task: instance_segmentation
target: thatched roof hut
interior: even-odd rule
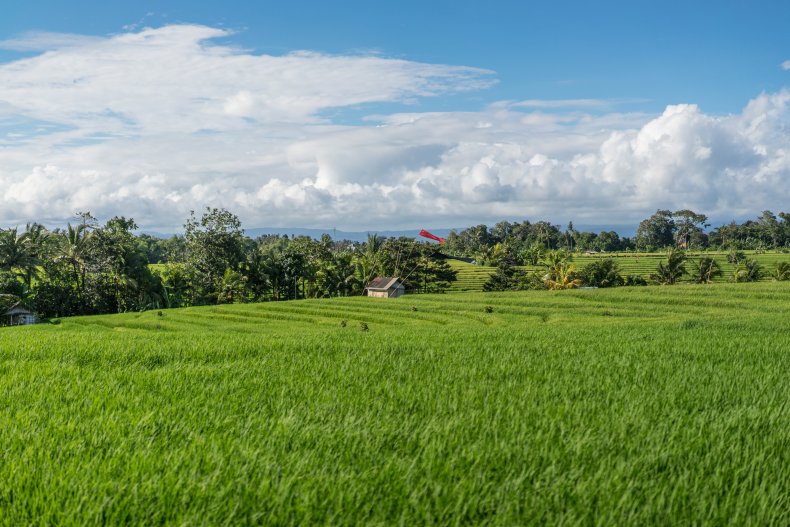
[[[17,302],[9,308],[3,313],[3,324],[8,325],[26,325],[38,323],[38,318],[35,312],[26,306],[21,302]]]

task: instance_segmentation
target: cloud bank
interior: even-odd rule
[[[375,56],[336,56],[304,51],[278,56],[256,54],[224,43],[233,36],[226,31],[203,26],[177,25],[101,38],[72,35],[32,34],[0,43],[1,47],[44,52],[0,66],[0,226],[32,220],[65,221],[77,210],[90,210],[102,218],[123,213],[149,228],[176,229],[191,210],[208,205],[229,207],[249,226],[335,227],[349,229],[458,226],[507,218],[544,218],[590,224],[634,223],[659,207],[695,209],[725,219],[770,209],[783,210],[790,201],[790,91],[758,95],[738,114],[714,117],[692,104],[671,105],[660,115],[617,112],[611,101],[590,100],[498,102],[474,112],[374,112],[387,104],[428,106],[437,97],[483,90],[496,81],[491,71],[475,68],[421,63]],[[358,124],[342,124],[331,117],[336,111],[368,109],[370,115]]]

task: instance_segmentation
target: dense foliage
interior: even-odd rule
[[[456,277],[435,244],[421,243],[408,238],[382,239],[372,235],[366,243],[336,242],[326,235],[318,241],[308,237],[266,236],[254,240],[244,236],[240,221],[231,212],[221,209],[208,209],[198,218],[193,214],[186,222],[184,236],[163,240],[133,233],[138,227],[132,219],[114,217],[101,226],[89,213],[79,214],[79,223],[51,231],[38,224],[28,224],[23,231],[16,228],[0,231],[0,297],[23,302],[44,317],[138,311],[155,308],[257,301],[359,295],[370,280],[379,275],[398,276],[410,292],[442,292]],[[168,265],[148,265],[165,260]]]
[[[700,250],[710,248],[718,250],[761,250],[790,248],[790,214],[783,212],[776,215],[770,211],[764,211],[758,219],[747,221],[741,224],[734,222],[706,231],[710,226],[707,216],[685,209],[677,211],[660,210],[640,223],[634,238],[620,237],[615,231],[603,231],[599,233],[577,231],[570,222],[563,232],[560,226],[544,221],[532,223],[525,221],[520,223],[503,221],[489,229],[486,225],[479,225],[456,232],[452,231],[447,237],[445,248],[449,254],[476,258],[480,264],[496,267],[503,257],[521,265],[537,265],[545,251],[558,250],[597,252],[639,251],[651,252],[675,248],[693,250]]]
[[[546,221],[500,222],[490,229],[485,224],[450,232],[444,245],[371,235],[365,243],[335,240],[327,235],[318,240],[309,237],[263,236],[253,239],[245,236],[239,219],[228,210],[207,208],[199,217],[193,213],[184,225],[184,234],[162,239],[139,233],[133,219],[114,217],[102,225],[88,213],[77,213],[78,222],[51,231],[37,223],[0,231],[0,296],[7,303],[20,300],[44,317],[136,311],[157,308],[259,301],[361,295],[367,283],[377,276],[399,276],[410,292],[444,292],[456,280],[456,272],[448,263],[446,257],[473,257],[478,264],[496,269],[484,287],[486,291],[644,285],[646,276],[654,283],[671,285],[687,276],[699,283],[710,283],[724,274],[718,262],[707,256],[687,261],[686,250],[729,250],[727,261],[736,267],[726,275],[731,281],[756,281],[766,276],[785,281],[789,275],[785,268],[767,268],[747,258],[743,251],[790,250],[790,214],[765,211],[757,220],[719,226],[709,231],[708,217],[690,210],[660,210],[639,224],[635,238],[622,238],[613,230],[596,233],[577,231],[570,222],[564,230]],[[616,261],[609,258],[580,267],[573,262],[574,254],[667,250],[668,259],[644,276],[622,274]]]

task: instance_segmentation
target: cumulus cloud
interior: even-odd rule
[[[462,225],[505,218],[535,218],[605,224],[636,222],[659,207],[690,208],[724,219],[784,207],[790,200],[790,93],[760,94],[737,115],[710,116],[693,104],[671,105],[660,115],[616,111],[616,103],[594,100],[501,102],[474,112],[374,112],[357,125],[333,123],[326,110],[396,102],[407,103],[491,86],[492,72],[468,67],[427,64],[367,55],[332,56],[303,51],[280,56],[258,55],[215,41],[232,37],[227,31],[201,26],[171,26],[82,41],[75,37],[39,55],[0,66],[0,225],[35,220],[61,221],[77,210],[90,210],[102,217],[124,213],[148,228],[177,229],[190,210],[206,205],[227,207],[240,215],[246,226],[333,226],[356,229]]]

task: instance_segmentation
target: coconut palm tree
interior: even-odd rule
[[[69,222],[61,240],[60,253],[56,258],[56,261],[61,261],[66,263],[71,267],[77,291],[78,297],[81,304],[84,297],[84,290],[86,270],[85,261],[88,241],[91,235],[85,223],[73,226]]]
[[[368,284],[381,270],[381,248],[384,242],[376,233],[368,235],[368,241],[362,254],[357,257],[356,262],[356,275],[358,280],[364,285]]]
[[[777,281],[786,281],[790,280],[790,262],[776,262],[774,271],[772,274],[772,278]]]
[[[570,263],[573,259],[571,254],[563,250],[553,250],[545,253],[541,261],[541,264],[548,269],[551,270]]]
[[[10,271],[23,280],[28,288],[31,288],[33,276],[37,276],[41,261],[37,256],[30,238],[26,233],[19,233],[17,227],[0,231],[0,270]]]
[[[697,263],[696,261],[694,272],[692,276],[694,282],[707,284],[712,282],[717,277],[722,276],[722,271],[720,266],[714,258],[710,257],[703,257]]]
[[[574,265],[569,263],[560,263],[550,269],[548,273],[544,277],[544,281],[547,288],[551,290],[560,290],[577,288],[581,286],[582,280],[578,278],[578,274]]]
[[[42,225],[38,223],[28,223],[23,234],[29,252],[31,257],[30,265],[24,269],[24,280],[29,289],[31,288],[33,279],[39,277],[41,267],[49,252],[51,236],[50,232]]]
[[[364,286],[358,279],[352,255],[349,253],[339,253],[331,256],[329,260],[325,261],[317,273],[317,281],[319,285],[319,292],[324,296],[347,296],[356,292],[360,292]]]
[[[246,278],[240,273],[229,268],[224,271],[217,298],[217,304],[232,304],[235,300],[244,300],[244,293]]]
[[[660,262],[656,268],[656,272],[650,275],[650,279],[657,284],[666,285],[673,285],[687,272],[685,267],[686,257],[685,252],[680,250],[672,249],[667,254],[667,259],[666,263]]]
[[[750,282],[759,281],[763,275],[763,270],[761,265],[756,260],[746,259],[736,267],[733,276],[733,281],[738,282]]]

